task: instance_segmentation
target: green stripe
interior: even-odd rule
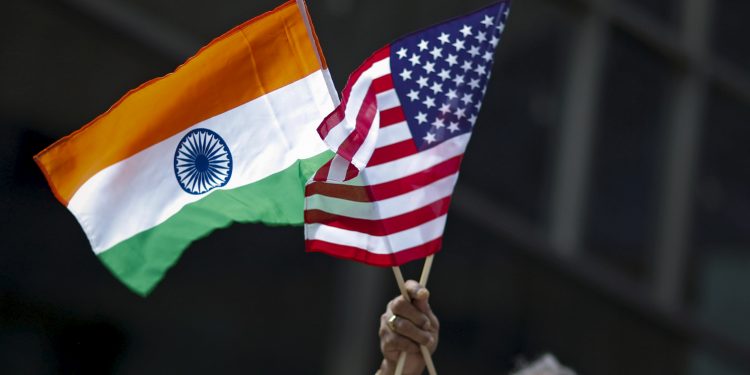
[[[257,182],[230,190],[217,190],[210,193],[203,199],[185,206],[177,213],[159,225],[136,235],[99,254],[101,261],[124,283],[135,292],[143,296],[147,295],[161,279],[166,271],[173,265],[190,243],[211,233],[214,229],[227,227],[233,222],[249,223],[258,222],[273,225],[299,225],[303,223],[304,200],[304,186],[309,177],[318,170],[320,166],[330,159],[333,154],[328,151],[311,158],[298,161],[286,169]]]

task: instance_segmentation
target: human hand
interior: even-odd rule
[[[406,352],[407,356],[403,374],[408,375],[421,374],[426,366],[420,350],[419,345],[425,345],[432,354],[437,349],[439,332],[439,321],[429,306],[429,291],[415,281],[409,279],[405,285],[412,302],[410,302],[400,295],[389,302],[385,312],[381,315],[379,334],[381,341],[381,351],[384,357],[378,375],[390,375],[394,373],[399,356],[401,352]]]

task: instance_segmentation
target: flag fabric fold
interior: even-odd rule
[[[305,235],[307,251],[318,252],[380,266],[396,266],[437,252],[440,248],[452,192],[458,177],[459,168],[487,88],[496,48],[500,40],[509,13],[510,1],[506,0],[401,38],[374,53],[351,76],[342,93],[342,103],[319,125],[318,134],[337,155],[319,169],[305,188]]]
[[[150,81],[129,92],[107,111],[82,128],[58,141],[34,157],[55,195],[76,217],[88,238],[93,250],[114,275],[135,292],[145,295],[153,288],[191,242],[233,222],[258,222],[270,224],[302,224],[305,183],[314,172],[334,155],[316,133],[316,128],[335,105],[336,98],[326,64],[303,2],[289,1],[275,9],[240,25],[214,40],[170,74]]]

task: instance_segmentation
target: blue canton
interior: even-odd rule
[[[500,2],[476,12],[407,36],[391,44],[390,61],[394,84],[415,144],[420,151],[437,145],[448,139],[471,131],[476,121],[492,68],[494,51],[500,40],[509,12],[509,2]]]

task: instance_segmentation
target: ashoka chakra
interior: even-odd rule
[[[187,133],[178,144],[174,158],[174,169],[177,180],[182,189],[191,194],[203,194],[213,189],[227,184],[231,176],[233,166],[232,155],[225,141],[216,132],[203,128],[197,128]]]

